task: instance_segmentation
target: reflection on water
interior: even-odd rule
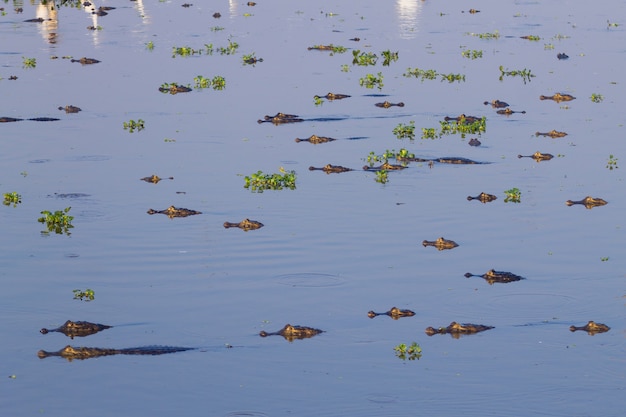
[[[48,5],[39,4],[36,9],[36,18],[40,18],[44,20],[39,27],[39,30],[42,36],[45,41],[51,44],[55,44],[57,41],[58,17],[56,8],[47,6]]]
[[[418,30],[418,18],[420,14],[422,6],[422,0],[396,0],[396,9],[398,20],[398,25],[400,37],[404,39],[412,39],[416,37]]]

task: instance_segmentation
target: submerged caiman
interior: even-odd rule
[[[609,203],[601,198],[595,198],[588,196],[583,199],[578,201],[567,200],[565,204],[569,206],[575,205],[578,204],[583,205],[588,209],[601,206],[608,204]]]
[[[523,155],[519,154],[517,158],[524,158],[526,157],[534,159],[537,162],[545,161],[553,159],[554,156],[552,154],[544,153],[538,151],[531,155]]]
[[[540,100],[552,100],[557,102],[566,101],[571,101],[575,99],[575,97],[569,94],[554,93],[556,94],[549,96],[540,95]]]
[[[493,109],[494,108],[504,108],[509,107],[509,104],[503,101],[497,99],[495,100],[490,101],[492,102],[486,101],[485,100],[484,105],[491,105]]]
[[[402,107],[404,107],[405,104],[402,102],[396,103],[392,103],[388,101],[383,101],[385,102],[375,103],[376,108],[377,107],[384,108],[389,108],[393,106]]]
[[[469,272],[464,275],[466,278],[475,277],[480,277],[486,280],[490,285],[494,283],[508,283],[525,279],[525,278],[510,272],[498,271],[492,269],[481,275],[477,275],[469,273]]]
[[[458,338],[462,335],[474,334],[480,332],[495,328],[492,326],[480,325],[468,323],[461,324],[453,321],[449,326],[445,327],[440,327],[436,329],[432,327],[426,327],[425,333],[430,336],[437,334],[450,334],[453,338]]]
[[[312,135],[308,138],[304,139],[296,138],[295,141],[297,143],[306,141],[307,142],[314,144],[326,143],[328,142],[335,141],[336,139],[328,137],[321,137],[316,135]]]
[[[567,136],[567,134],[568,133],[564,132],[557,131],[553,129],[554,130],[552,130],[548,132],[537,132],[536,131],[535,136],[545,136],[553,138],[558,138]]]
[[[164,210],[158,210],[150,209],[146,212],[151,215],[156,214],[166,214],[169,218],[180,217],[186,217],[188,216],[202,214],[202,212],[188,209],[184,208],[178,208],[171,206]]]
[[[96,59],[92,58],[83,57],[79,59],[71,59],[72,64],[73,63],[77,62],[81,64],[82,65],[88,65],[93,64],[100,63],[100,61]]]
[[[278,335],[283,336],[287,341],[291,342],[296,339],[302,339],[309,338],[324,332],[321,330],[309,327],[301,326],[293,326],[287,323],[280,331],[274,332],[269,333],[262,330],[259,334],[261,337],[265,337],[274,335]]]
[[[483,203],[491,202],[497,199],[498,198],[494,195],[489,194],[482,192],[477,196],[475,197],[469,196],[467,197],[467,201],[478,200]]]
[[[397,320],[402,317],[410,317],[415,315],[416,313],[410,310],[406,309],[400,309],[396,307],[392,307],[390,310],[384,313],[377,313],[373,311],[370,311],[367,313],[368,317],[373,318],[382,315],[386,315],[390,317],[395,320]]]
[[[323,171],[328,174],[333,173],[339,173],[351,171],[353,170],[351,168],[343,167],[343,166],[327,164],[323,167],[318,168],[316,167],[310,166],[309,169],[310,171],[319,170]]]
[[[377,167],[368,166],[368,165],[363,166],[363,170],[370,171],[381,171],[402,170],[406,168],[407,168],[407,166],[395,164],[390,164],[386,162]]]
[[[237,223],[226,222],[223,224],[224,228],[239,228],[245,231],[254,230],[259,229],[264,226],[264,224],[260,222],[254,220],[250,220],[246,218],[246,219],[242,220],[241,222]]]
[[[586,325],[578,327],[573,325],[569,328],[571,332],[580,331],[586,331],[588,334],[593,335],[597,333],[602,333],[610,331],[610,327],[604,324],[600,323],[596,323],[593,321],[589,321]]]
[[[324,98],[330,101],[335,100],[339,100],[351,97],[350,95],[342,94],[338,94],[329,92],[328,94],[322,96],[316,95],[315,94],[314,99],[318,100]]]
[[[164,179],[160,177],[155,174],[154,174],[151,176],[145,177],[140,179],[140,180],[151,183],[156,184],[162,180]],[[168,177],[167,179],[171,180],[175,179],[173,177]]]
[[[43,117],[30,118],[26,119],[7,117],[0,117],[0,123],[5,123],[23,121],[23,120],[36,121],[44,122],[53,121],[57,121],[61,120],[57,118]]]
[[[194,350],[197,348],[183,347],[161,346],[151,346],[128,348],[119,349],[107,348],[79,347],[73,347],[69,345],[60,350],[55,352],[51,352],[40,350],[37,354],[40,359],[55,356],[64,358],[70,361],[76,359],[81,360],[104,356],[119,355],[157,355]]]
[[[88,322],[84,321],[80,321],[74,322],[68,319],[63,325],[55,329],[50,329],[42,328],[39,333],[46,334],[52,332],[58,332],[64,334],[72,339],[75,337],[83,337],[91,335],[103,330],[111,328],[112,326],[93,323]]]
[[[77,113],[81,111],[82,111],[82,109],[76,106],[71,105],[67,105],[63,107],[61,106],[58,107],[58,110],[65,111],[65,113],[69,114],[72,113]]]
[[[434,162],[446,164],[456,164],[460,165],[473,164],[488,164],[488,163],[476,161],[461,157],[443,157],[431,159],[426,158],[414,157],[409,157],[397,155],[395,157],[396,161],[407,162]]]
[[[305,120],[296,115],[279,112],[273,116],[265,115],[263,119],[260,119],[256,122],[261,123],[272,123],[276,125],[282,124],[293,123],[303,122]]]
[[[440,251],[445,250],[452,249],[459,246],[457,243],[451,240],[448,240],[442,237],[441,237],[433,241],[429,241],[425,240],[421,243],[425,247],[431,246],[435,247]]]

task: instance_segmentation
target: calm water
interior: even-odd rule
[[[624,169],[606,169],[610,154],[624,164],[625,53],[626,33],[617,13],[626,2],[534,1],[464,2],[405,1],[313,4],[306,1],[274,1],[248,6],[241,1],[180,7],[182,2],[126,1],[93,2],[117,8],[99,18],[82,9],[64,7],[52,14],[37,2],[0,1],[0,117],[59,117],[61,121],[0,123],[0,191],[21,193],[22,204],[0,208],[0,257],[1,407],[3,415],[270,416],[380,415],[477,416],[622,416],[626,383]],[[461,156],[490,164],[467,166],[412,164],[403,172],[390,172],[388,184],[375,183],[375,173],[361,171],[368,153],[404,148],[422,157]],[[194,351],[158,356],[116,356],[80,361],[37,357],[37,350],[57,351],[66,345],[108,348],[162,345],[198,347]],[[439,127],[439,120],[464,113],[488,118],[478,149],[457,135],[421,140],[421,127]],[[243,187],[243,176],[259,171],[275,173],[280,167],[297,172],[297,189],[252,193]],[[41,236],[40,211],[70,207],[74,217],[72,235]],[[69,339],[59,333],[40,335],[38,329],[58,327],[68,319],[105,323],[116,327],[86,338]],[[454,320],[496,326],[493,330],[457,340],[445,335],[425,336],[426,326],[445,326]],[[188,85],[197,76],[226,78],[225,90],[204,89],[174,96],[157,92],[164,81]],[[327,331],[314,338],[290,343],[279,337],[259,338],[259,330],[276,331],[287,323],[311,326]],[[172,58],[172,47],[225,47],[230,40],[240,45],[235,54]],[[494,267],[527,277],[519,283],[489,285],[480,278],[464,279],[464,272],[481,274]],[[409,67],[465,75],[465,82],[422,81],[402,76]],[[295,113],[307,121],[288,125],[257,124],[258,118],[278,112]],[[203,215],[174,219],[145,212],[174,205],[202,211]],[[423,347],[420,361],[403,361],[394,355],[394,345],[414,342]],[[367,318],[367,310],[385,311],[394,306],[415,310],[417,316],[394,321],[387,317]],[[593,336],[567,330],[592,320],[608,324],[611,331]],[[266,227],[247,233],[221,225],[247,218],[262,221]],[[420,243],[441,236],[457,241],[459,248],[439,252]],[[526,114],[498,115],[482,102],[500,99]],[[563,204],[590,195],[610,202],[593,210]],[[354,49],[379,55],[376,66],[351,65]],[[381,71],[385,80],[381,90],[361,87],[358,79]],[[414,120],[417,138],[397,140],[391,130]],[[536,76],[525,84],[521,77],[500,77],[499,65],[509,70],[530,69]],[[355,172],[329,175],[307,168],[331,164],[353,167]],[[330,92],[348,94],[350,98],[316,106],[312,97]],[[351,48],[343,54],[307,50],[311,45],[332,44]],[[339,139],[319,146],[293,140],[314,134]],[[523,194],[521,204],[504,203],[504,191],[517,186]],[[93,302],[73,300],[72,289],[94,289]],[[133,118],[145,120],[146,129],[130,134],[122,125]],[[559,92],[578,97],[568,104],[538,99]],[[489,205],[465,199],[483,191],[499,196]],[[516,157],[539,151],[556,156],[542,163]],[[97,58],[101,63],[82,67],[63,56]],[[152,174],[175,178],[153,185],[138,180]],[[558,140],[533,135],[554,129],[569,133]],[[398,51],[398,61],[382,67],[384,50]],[[377,109],[374,102],[405,102],[404,108]],[[254,67],[242,65],[243,54],[264,59]],[[72,103],[84,111],[68,115],[56,108]],[[501,37],[491,41],[470,35],[497,31]],[[482,50],[482,59],[465,59],[464,50]],[[36,68],[23,68],[23,57],[36,59]],[[40,24],[23,22],[39,16],[54,19]],[[601,104],[590,101],[593,93],[604,96]],[[539,41],[519,39],[527,34],[541,37]]]

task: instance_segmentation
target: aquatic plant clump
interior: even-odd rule
[[[78,300],[89,302],[89,301],[93,301],[95,298],[95,292],[91,289],[87,289],[83,291],[79,289],[74,289],[76,290],[73,290],[74,295],[73,299]]]
[[[70,235],[69,229],[74,227],[71,223],[74,217],[67,214],[71,209],[71,207],[68,207],[62,210],[58,210],[53,213],[45,210],[41,212],[42,217],[38,218],[38,222],[46,224],[47,231],[42,231],[42,234],[47,235],[51,232],[58,234],[64,234]]]
[[[499,80],[502,81],[505,76],[509,76],[513,77],[518,76],[522,77],[524,84],[531,81],[531,77],[532,78],[536,76],[530,72],[532,71],[528,69],[518,70],[505,70],[503,66],[500,66],[499,69],[501,73]]]
[[[384,85],[383,82],[383,74],[379,71],[377,75],[369,74],[359,80],[359,84],[364,87],[370,89],[377,87],[380,91]]]
[[[415,122],[410,120],[409,124],[405,124],[399,123],[393,130],[393,134],[399,139],[408,138],[413,140],[415,136]]]
[[[517,188],[511,188],[511,189],[504,191],[506,197],[504,201],[506,203],[511,202],[516,203],[520,203],[521,201],[521,191]]]
[[[408,346],[403,343],[396,346],[394,348],[395,353],[398,358],[402,360],[419,360],[422,355],[422,350],[420,346],[415,342]]]
[[[140,119],[136,121],[131,119],[127,122],[124,122],[123,125],[124,130],[128,130],[130,132],[128,133],[133,133],[135,130],[140,131],[144,129],[145,127],[144,120]]]
[[[292,190],[296,188],[296,171],[286,171],[282,166],[279,171],[281,173],[269,174],[265,174],[260,170],[248,176],[244,177],[245,185],[244,183],[244,188],[248,188],[253,192],[261,193],[266,190],[280,190],[287,188]]]
[[[11,193],[6,193],[3,195],[4,199],[3,201],[3,205],[8,206],[13,205],[13,207],[15,207],[19,204],[21,203],[21,195],[16,192],[9,192]]]

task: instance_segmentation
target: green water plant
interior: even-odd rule
[[[512,188],[508,190],[503,191],[505,192],[506,197],[504,201],[506,204],[507,202],[520,203],[521,201],[521,191],[517,188]]]
[[[440,73],[439,76],[441,77],[441,81],[447,81],[450,83],[456,81],[458,82],[465,81],[465,75],[461,74],[453,74],[455,73],[446,74]]]
[[[489,39],[487,40],[498,39],[500,36],[499,31],[495,30],[494,32],[476,33],[469,33],[471,32],[465,33],[468,35],[477,37],[481,39]]]
[[[36,66],[36,58],[30,58],[22,57],[23,63],[23,68],[35,68]]]
[[[187,57],[195,55],[201,55],[203,51],[202,49],[194,49],[188,46],[178,47],[174,46],[172,49],[172,58],[175,58],[176,56]]]
[[[376,54],[369,52],[362,52],[358,49],[352,51],[353,57],[352,64],[362,66],[372,66],[376,65],[378,58]]]
[[[41,212],[42,217],[38,218],[38,222],[46,224],[47,231],[42,231],[42,234],[48,235],[50,232],[54,232],[57,234],[64,234],[70,235],[69,229],[74,227],[71,223],[74,217],[69,215],[68,214],[72,207],[68,207],[64,209],[53,212],[45,210]]]
[[[222,55],[234,55],[239,47],[239,44],[229,39],[228,41],[228,45],[224,47],[220,47],[218,48],[218,52]]]
[[[481,50],[465,50],[463,51],[462,52],[462,56],[473,60],[475,59],[482,58],[483,56],[483,51]]]
[[[599,103],[603,101],[604,99],[603,95],[595,93],[592,93],[591,98],[590,96],[591,101],[595,103]]]
[[[542,39],[538,36],[534,35],[525,35],[527,36],[522,36],[521,39],[523,39],[533,41],[538,41]]]
[[[376,174],[375,181],[382,184],[386,184],[388,181],[388,174],[387,170],[378,170],[380,171],[376,171]]]
[[[404,124],[400,123],[393,129],[392,133],[399,139],[408,138],[413,140],[415,136],[415,122],[411,120],[408,124]]]
[[[522,70],[508,70],[508,68],[505,70],[503,66],[500,66],[499,69],[501,73],[499,80],[502,81],[505,76],[509,76],[513,77],[518,76],[522,77],[524,84],[531,81],[531,78],[535,77],[535,75],[531,73],[531,70],[525,68]]]
[[[395,354],[399,359],[406,360],[419,360],[422,355],[422,350],[420,346],[414,341],[411,345],[407,346],[406,344],[402,343],[394,347]]]
[[[389,51],[391,50],[386,50],[381,52],[381,54],[383,57],[383,66],[389,66],[392,61],[397,62],[399,56],[399,52],[398,51],[394,52]]]
[[[222,76],[217,75],[212,78],[211,83],[213,89],[216,90],[223,90],[226,86],[226,81],[224,77]]]
[[[128,133],[133,133],[135,130],[140,131],[144,129],[145,128],[145,124],[144,120],[140,119],[136,121],[131,119],[127,122],[123,122],[123,126],[124,130],[128,130],[130,132]]]
[[[146,49],[150,51],[153,51],[154,49],[154,45],[153,41],[150,41],[146,43]]]
[[[253,192],[261,193],[266,190],[281,190],[285,188],[292,189],[292,190],[296,188],[296,171],[287,171],[282,167],[279,168],[280,173],[268,174],[264,173],[260,170],[248,176],[244,176],[244,188],[248,188]]]
[[[436,79],[437,75],[437,71],[433,69],[424,70],[417,68],[410,68],[410,66],[403,75],[405,77],[410,78],[412,77],[421,79],[422,83],[425,79],[432,80]]]
[[[619,168],[617,164],[618,158],[614,157],[615,156],[611,154],[607,162],[606,168],[610,170],[618,169]]]
[[[439,134],[438,136],[437,133],[436,128],[422,128],[422,134],[421,139],[431,139],[433,140],[439,138]]]
[[[376,87],[380,90],[384,87],[383,80],[383,74],[379,71],[377,75],[372,74],[368,74],[364,77],[359,79],[359,85],[369,89]]]
[[[74,296],[73,299],[78,300],[89,302],[89,301],[93,301],[95,298],[95,292],[91,289],[82,290],[78,289],[74,289],[73,292]]]
[[[19,204],[21,203],[21,195],[16,192],[12,192],[8,193],[4,193],[3,198],[4,196],[3,205],[8,206],[13,205],[13,207],[15,207]]]

